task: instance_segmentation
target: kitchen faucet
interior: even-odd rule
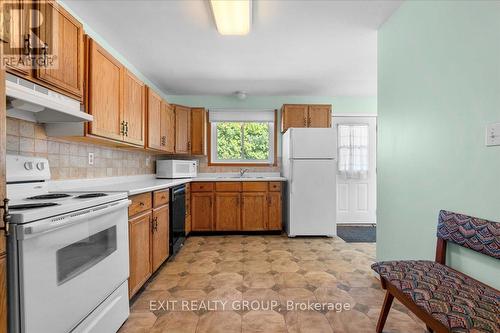
[[[241,168],[240,171],[240,177],[243,177],[245,173],[249,171],[249,169],[245,168]]]

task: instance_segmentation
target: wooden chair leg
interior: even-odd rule
[[[382,333],[387,318],[389,313],[390,308],[391,308],[394,297],[389,291],[387,291],[384,300],[379,318],[376,329],[376,333]]]
[[[431,328],[427,325],[426,324],[426,328],[429,333],[433,333],[434,332],[432,328]]]

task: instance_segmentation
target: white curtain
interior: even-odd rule
[[[338,171],[339,175],[347,179],[363,179],[367,177],[368,173],[368,166],[369,154],[368,149],[369,145],[368,140],[368,124],[355,124],[351,125],[343,124],[338,126]]]

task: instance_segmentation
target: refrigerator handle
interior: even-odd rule
[[[293,188],[292,184],[293,180],[293,164],[294,166],[293,160],[290,160],[290,175],[289,179],[290,179],[289,185],[290,189],[290,194],[294,193],[293,192]]]

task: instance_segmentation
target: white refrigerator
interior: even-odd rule
[[[336,235],[336,184],[337,154],[336,133],[333,128],[289,128],[282,138],[282,158],[283,176],[287,178],[285,216],[286,231],[289,237],[302,236],[326,236],[331,237]]]

